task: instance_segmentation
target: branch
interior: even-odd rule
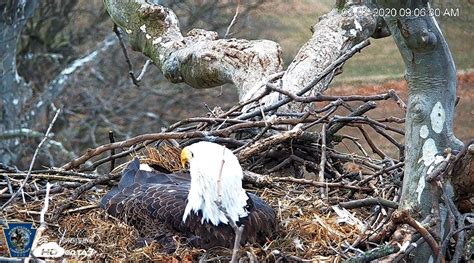
[[[101,184],[109,181],[119,176],[119,174],[108,174],[110,175],[99,176],[97,179],[91,180],[88,182],[75,189],[71,195],[68,199],[63,201],[61,205],[56,208],[53,212],[53,221],[54,221],[58,220],[60,216],[64,211],[65,210],[71,206],[72,202],[76,200],[86,191],[90,189],[99,184]]]
[[[23,193],[23,189],[31,176],[31,172],[33,168],[36,158],[43,144],[45,143],[49,136],[49,134],[54,124],[55,123],[60,112],[60,109],[58,109],[55,115],[50,123],[48,128],[43,138],[37,147],[32,158],[27,174],[25,178],[17,191],[14,195],[0,207],[0,211],[3,211],[7,205],[13,201],[20,193]]]
[[[109,34],[104,40],[96,46],[92,52],[76,60],[71,63],[64,69],[51,81],[49,85],[41,94],[32,104],[33,106],[28,115],[28,119],[32,120],[41,113],[43,109],[57,98],[68,84],[71,78],[75,72],[82,69],[83,67],[96,60],[99,55],[107,51],[111,46],[115,44],[117,40],[113,34]]]
[[[352,49],[348,50],[344,53],[337,59],[328,66],[315,78],[310,82],[301,90],[295,93],[298,96],[300,96],[311,90],[311,89],[323,79],[334,71],[338,67],[354,55],[355,53],[360,52],[361,49],[369,45],[371,43],[367,40],[354,46]],[[287,104],[293,100],[290,98],[285,98],[280,100],[262,108],[262,112],[266,112],[280,108],[282,106]],[[259,116],[261,113],[260,108],[259,110],[255,110],[251,112],[246,113],[239,116],[238,119],[245,120],[254,117]],[[329,85],[329,83],[326,84]]]
[[[321,158],[319,166],[319,174],[318,178],[319,182],[324,182],[324,174],[326,162],[326,124],[323,124],[321,134]],[[327,196],[327,192],[325,188],[321,186],[320,190],[321,194],[321,199],[325,199]]]
[[[382,205],[391,208],[396,209],[398,208],[398,204],[399,203],[388,200],[380,198],[367,198],[363,199],[355,200],[344,202],[339,203],[340,206],[347,209],[351,209],[358,208],[366,206]]]
[[[33,252],[37,246],[40,239],[47,227],[47,225],[45,221],[45,215],[49,207],[49,195],[51,187],[51,184],[48,182],[46,185],[46,192],[44,201],[44,205],[40,213],[40,225],[37,231],[36,235],[34,239],[31,247],[31,251]],[[29,257],[26,261],[28,262]]]
[[[240,243],[244,227],[244,225],[238,226],[236,224],[229,215],[226,209],[222,206],[221,191],[221,183],[222,173],[225,162],[225,154],[226,148],[223,146],[222,160],[218,176],[217,183],[217,192],[218,198],[215,202],[221,212],[224,213],[230,225],[234,231],[235,235],[235,237],[232,256],[231,262],[233,263],[237,263],[238,257],[238,252],[240,247]]]
[[[247,148],[242,150],[238,155],[238,160],[244,160],[256,154],[256,153],[263,152],[272,146],[288,140],[302,135],[303,133],[302,129],[302,125],[296,125],[292,130],[278,134],[272,136],[259,141],[251,145]]]
[[[361,187],[360,187],[348,184],[340,183],[332,183],[320,182],[312,180],[305,179],[301,179],[290,177],[273,177],[272,180],[274,182],[288,182],[295,183],[312,185],[318,187],[339,188],[341,188],[353,190],[367,192],[372,192],[375,190],[371,188]]]
[[[151,4],[142,0],[129,1],[115,0],[105,0],[104,4],[113,21],[128,34],[130,44],[133,49],[141,52],[152,60],[152,61],[168,80],[174,83],[184,82],[192,87],[200,89],[220,86],[227,83],[231,83],[238,87],[240,97],[266,76],[281,71],[282,63],[280,46],[276,43],[266,40],[251,41],[242,39],[218,39],[217,33],[200,29],[192,29],[186,36],[182,35],[177,16],[171,9],[155,4]]]
[[[207,138],[211,140],[218,136],[227,138],[231,133],[241,129],[249,128],[266,127],[268,124],[264,121],[257,121],[253,122],[246,122],[233,125],[224,129],[211,131],[201,131],[179,132],[170,132],[146,134],[137,136],[127,140],[103,145],[93,149],[89,149],[80,157],[60,167],[65,170],[69,170],[77,167],[93,157],[99,155],[112,149],[128,147],[147,141],[153,141],[169,139],[177,139],[202,138]],[[285,124],[296,125],[302,121],[298,119],[286,119],[278,118],[273,122],[276,124]]]

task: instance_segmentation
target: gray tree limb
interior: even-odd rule
[[[228,83],[234,84],[237,88],[240,100],[243,101],[258,97],[266,90],[265,85],[269,76],[281,70],[282,66],[281,52],[278,44],[267,40],[252,41],[241,39],[218,39],[217,33],[199,29],[193,29],[185,37],[181,33],[177,17],[173,11],[161,5],[147,3],[143,0],[103,0],[106,8],[113,20],[128,34],[132,48],[148,56],[162,72],[168,80],[175,83],[183,82],[195,88],[209,88]],[[330,64],[351,48],[373,35],[377,28],[377,20],[373,15],[369,8],[363,5],[351,5],[342,10],[334,10],[322,18],[313,28],[313,36],[301,49],[282,78],[282,88],[295,94],[309,83]],[[268,96],[264,97],[260,103],[269,105],[279,100],[281,93],[273,92]],[[311,92],[316,93],[326,89],[334,74],[330,74]]]
[[[118,41],[114,33],[110,33],[106,38],[95,47],[90,53],[83,56],[75,60],[71,63],[64,69],[52,80],[47,88],[38,96],[33,103],[33,106],[29,113],[27,117],[28,120],[32,120],[42,112],[44,108],[55,100],[63,91],[69,82],[74,73],[81,69],[85,66],[96,60],[99,55],[108,51],[110,47],[117,43]]]

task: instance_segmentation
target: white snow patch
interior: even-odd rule
[[[422,175],[421,175],[419,180],[417,190],[416,188],[416,192],[418,195],[418,199],[417,197],[418,203],[419,205],[421,202],[421,195],[425,187],[425,177]]]
[[[428,263],[433,263],[434,261],[432,254],[429,258]]]
[[[435,142],[432,138],[428,138],[424,143],[423,145],[422,152],[422,157],[425,166],[428,166],[435,161],[435,157],[438,152]]]
[[[14,104],[12,105],[18,105],[19,101],[18,99],[13,99],[12,103]]]
[[[129,29],[125,29],[125,30],[127,34],[131,34],[133,31]]]
[[[145,164],[140,164],[139,170],[150,172],[152,171],[152,169],[149,165]]]
[[[446,117],[444,108],[439,100],[434,106],[432,110],[430,115],[432,128],[436,133],[440,133],[443,129]]]
[[[147,34],[145,35],[147,39],[151,39],[152,38],[151,35]]]
[[[427,138],[429,134],[429,130],[427,126],[428,125],[423,125],[420,129],[420,137],[424,139],[426,139]]]
[[[140,30],[144,33],[146,33],[146,26],[144,23],[141,27],[140,25]]]

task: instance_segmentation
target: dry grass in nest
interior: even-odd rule
[[[338,262],[342,260],[335,251],[342,251],[341,245],[352,243],[361,232],[357,226],[344,223],[338,223],[338,217],[327,202],[320,199],[317,188],[288,183],[277,183],[271,188],[248,190],[259,195],[275,209],[279,223],[279,228],[276,236],[261,247],[257,244],[241,248],[240,256],[243,260],[274,261],[284,255],[290,262],[292,256],[317,261],[325,261]],[[137,245],[140,238],[136,229],[123,223],[107,214],[101,208],[95,208],[90,210],[68,213],[61,217],[57,224],[50,224],[41,242],[57,242],[67,251],[95,251],[93,255],[74,257],[80,260],[107,261],[123,261],[191,262],[204,258],[208,261],[219,261],[224,262],[229,261],[232,253],[230,249],[215,248],[207,251],[180,245],[173,254],[160,254],[160,245],[154,242],[146,246]],[[157,150],[151,148],[147,149],[147,154],[140,153],[136,155],[144,162],[157,165],[173,171],[179,170],[179,149],[166,145]],[[37,222],[43,203],[43,199],[22,204],[19,201],[7,215],[8,219]],[[87,191],[78,199],[74,201],[71,209],[98,204],[100,199],[111,187],[98,186]],[[52,205],[49,211],[53,211],[69,197],[71,190],[67,190],[62,193],[54,195]],[[125,169],[125,165],[115,170]]]
[[[359,233],[357,226],[337,223],[337,215],[331,212],[330,206],[318,198],[315,187],[303,188],[299,185],[291,184],[280,184],[270,189],[259,189],[255,191],[275,209],[280,223],[277,235],[264,246],[255,245],[241,248],[240,256],[247,260],[252,258],[262,261],[274,261],[281,255],[293,255],[305,259],[339,261],[338,257],[334,255],[334,250],[340,250],[340,244],[347,242],[351,243]],[[86,251],[96,251],[91,257],[79,257],[80,260],[120,261],[124,260],[137,261],[190,262],[198,260],[204,256],[210,261],[229,261],[231,254],[231,249],[217,249],[205,250],[181,246],[172,254],[160,254],[160,245],[153,243],[142,248],[136,243],[140,238],[135,229],[108,215],[100,207],[83,213],[75,213],[63,216],[56,226],[50,225],[45,235],[44,242],[58,241],[65,250]],[[77,207],[88,205],[98,202],[99,198],[105,191],[97,190],[88,190],[81,199],[74,202]],[[15,217],[24,220],[37,219],[38,214],[16,213]],[[41,211],[42,201],[37,201],[29,204],[28,211]]]
[[[146,163],[150,165],[156,165],[162,167],[171,172],[179,172],[181,169],[180,159],[180,155],[181,149],[176,147],[170,146],[166,144],[162,144],[158,149],[151,147],[146,147],[147,155],[142,158],[141,160]]]

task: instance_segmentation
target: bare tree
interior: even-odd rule
[[[465,167],[472,162],[461,142],[454,137],[452,129],[456,86],[456,70],[448,47],[426,0],[400,1],[379,0],[375,1],[339,1],[336,8],[324,16],[312,27],[313,35],[301,48],[288,68],[283,71],[282,54],[279,44],[268,40],[252,40],[229,38],[220,38],[217,32],[200,29],[194,29],[183,35],[177,14],[183,13],[182,2],[171,1],[169,7],[165,7],[162,1],[129,0],[103,0],[111,19],[127,34],[130,47],[148,57],[171,83],[184,83],[196,89],[212,88],[230,83],[237,88],[240,102],[249,102],[234,123],[255,118],[263,118],[258,127],[267,127],[267,122],[276,113],[303,113],[310,110],[308,101],[313,101],[324,92],[335,75],[341,72],[344,62],[356,52],[368,45],[368,39],[392,35],[399,48],[406,65],[406,76],[410,90],[406,119],[405,146],[395,143],[401,150],[405,167],[403,181],[403,190],[399,212],[393,221],[409,225],[420,231],[429,245],[418,246],[416,260],[424,263],[435,255],[440,261],[443,256],[438,246],[447,246],[454,228],[446,223],[456,221],[459,227],[464,223],[453,203],[453,196],[468,195],[473,191],[472,187],[459,187],[459,182],[469,182],[473,172],[453,168],[453,159]],[[36,5],[36,1],[18,1],[12,0],[0,7],[3,11],[1,28],[6,44],[0,47],[0,57],[3,63],[2,82],[2,121],[0,133],[1,145],[0,151],[1,161],[8,164],[18,159],[19,136],[26,133],[32,136],[38,133],[30,129],[36,116],[53,102],[63,90],[72,72],[94,59],[98,53],[106,51],[116,41],[113,35],[109,36],[91,52],[75,60],[59,73],[36,98],[31,99],[31,87],[18,76],[15,63],[16,43],[20,32]],[[165,138],[167,134],[152,135],[132,138],[127,144],[115,143],[108,147],[131,146],[135,141]],[[91,150],[81,157],[65,165],[64,169],[74,168],[90,159],[95,153]],[[340,129],[342,125],[337,124],[324,131],[324,144]],[[354,111],[364,112],[375,106],[369,101]],[[282,132],[284,139],[300,133],[300,129]],[[203,10],[217,4],[228,4],[228,1],[210,1]],[[465,235],[456,234],[458,244],[464,244]],[[187,17],[192,24],[199,20],[199,14]],[[395,14],[379,15],[382,9],[394,10]],[[90,118],[101,118],[104,122],[113,123],[99,113]],[[431,226],[435,233],[434,238],[425,229],[425,225]],[[321,177],[324,177],[325,162],[321,156]],[[104,153],[110,148],[98,147],[95,152]],[[188,138],[186,133],[173,134],[177,138]],[[138,97],[133,103],[127,103],[128,107],[140,102],[143,97]],[[225,130],[215,130],[213,134],[230,134]],[[108,111],[112,114],[120,111],[111,106]],[[219,21],[215,26],[222,30],[223,21]],[[273,135],[271,139],[281,140],[282,135]],[[460,249],[456,248],[454,258],[459,258]],[[198,131],[197,136],[208,136],[206,132]],[[31,100],[30,107],[25,111],[25,103]],[[284,129],[285,121],[277,125]],[[256,152],[261,148],[253,147],[252,151]],[[254,138],[263,137],[265,131]],[[87,93],[91,98],[101,100]],[[256,141],[243,143],[247,145]]]
[[[448,210],[449,202],[445,197],[452,198],[450,179],[435,181],[442,183],[441,188],[435,183],[426,183],[429,177],[445,159],[443,155],[446,148],[457,152],[463,144],[455,138],[452,131],[456,84],[456,71],[449,49],[433,15],[429,15],[430,5],[427,0],[411,1],[381,1],[365,3],[354,1],[339,10],[335,9],[321,19],[313,28],[313,36],[301,49],[282,77],[278,88],[287,93],[301,95],[322,93],[338,70],[334,70],[321,81],[311,83],[313,79],[348,50],[356,46],[372,36],[383,37],[391,32],[406,64],[406,78],[409,84],[410,92],[407,114],[405,161],[405,172],[400,210],[421,221],[434,212],[440,239],[448,233],[445,228],[446,216],[441,218],[439,205],[442,198],[441,210]],[[125,3],[117,0],[104,0],[106,7],[113,20],[126,31],[130,38],[132,47],[149,57],[172,83],[184,82],[195,88],[210,88],[230,82],[238,88],[241,102],[258,97],[257,109],[247,108],[249,113],[243,115],[243,119],[261,115],[259,107],[281,106],[287,102],[280,92],[273,92],[263,97],[268,91],[265,83],[282,69],[280,48],[276,43],[264,40],[252,41],[241,39],[219,39],[217,33],[195,28],[183,37],[176,14],[169,8],[138,0]],[[417,254],[417,261],[426,262],[433,254],[428,246],[422,246]],[[395,15],[375,16],[371,9],[385,8],[397,11]],[[284,107],[279,107],[280,111],[302,107],[298,102],[294,101]],[[400,10],[410,12],[409,16],[402,15]],[[443,197],[442,191],[448,191]]]

